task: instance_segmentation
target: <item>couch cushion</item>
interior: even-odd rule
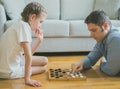
[[[110,18],[111,19],[117,19],[118,17],[118,10],[120,7],[120,0],[96,0],[95,5],[95,9],[94,7],[95,10],[100,9],[104,10],[106,13]]]
[[[88,14],[93,10],[94,2],[94,0],[61,0],[61,19],[67,20],[78,19],[85,19]]]
[[[5,9],[8,16],[12,19],[16,19],[21,18],[21,15],[20,15],[25,5],[24,0],[1,0],[1,2],[3,5]]]
[[[46,20],[41,26],[42,30],[43,28],[44,36],[47,37],[68,37],[69,35],[69,23],[67,21],[55,20]]]
[[[60,0],[25,0],[26,5],[27,4],[31,2],[36,1],[42,4],[45,8],[47,12],[47,19],[59,19],[60,11]]]
[[[87,26],[84,22],[84,20],[80,20],[78,21],[70,21],[70,36],[73,37],[90,37],[90,36]]]
[[[120,20],[111,20],[113,26],[118,27],[120,27]]]

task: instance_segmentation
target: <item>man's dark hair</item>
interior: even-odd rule
[[[109,18],[103,10],[95,10],[97,11],[92,11],[94,12],[90,13],[90,16],[89,14],[85,20],[86,25],[87,24],[92,23],[97,25],[101,27],[102,27],[103,23],[106,22],[109,24],[109,25],[111,29],[111,22]]]

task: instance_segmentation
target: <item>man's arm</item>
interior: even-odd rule
[[[86,58],[82,60],[84,64],[83,69],[87,69],[91,68],[95,63],[96,65],[96,63],[103,55],[101,53],[99,49],[100,49],[100,44],[97,43],[94,48],[93,51],[90,52]]]
[[[101,65],[101,71],[102,71],[107,74],[111,76],[117,75],[120,71],[120,63],[119,65],[120,61],[120,38],[115,37],[110,40],[112,41],[109,41],[107,51],[107,60],[106,58],[107,62],[102,62]]]
[[[100,44],[97,43],[94,48],[93,51],[90,52],[87,57],[82,60],[83,61],[76,62],[71,64],[72,73],[74,73],[78,71],[81,71],[82,70],[91,68],[100,58],[101,56],[102,58],[102,55],[99,49],[100,49]]]

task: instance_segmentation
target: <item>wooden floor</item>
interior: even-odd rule
[[[111,77],[107,76],[99,71],[99,61],[93,68],[87,71],[84,71],[83,74],[85,74],[87,76],[87,80],[83,81],[50,81],[47,79],[47,75],[46,72],[42,74],[32,76],[32,79],[35,79],[42,82],[44,86],[36,88],[34,87],[28,86],[24,84],[24,79],[7,80],[0,80],[0,89],[120,89],[120,78],[118,77]],[[47,57],[49,58],[49,63],[47,67],[47,69],[52,68],[70,68],[71,63],[72,63],[81,59],[86,56],[82,55],[84,56],[79,56],[75,55],[73,56],[51,56]]]

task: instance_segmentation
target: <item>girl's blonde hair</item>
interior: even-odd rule
[[[36,14],[36,16],[43,16],[41,15],[45,13],[46,15],[47,13],[45,9],[40,3],[36,2],[32,2],[30,3],[26,6],[21,14],[22,18],[25,22],[28,22],[29,19],[29,15],[34,14]]]

